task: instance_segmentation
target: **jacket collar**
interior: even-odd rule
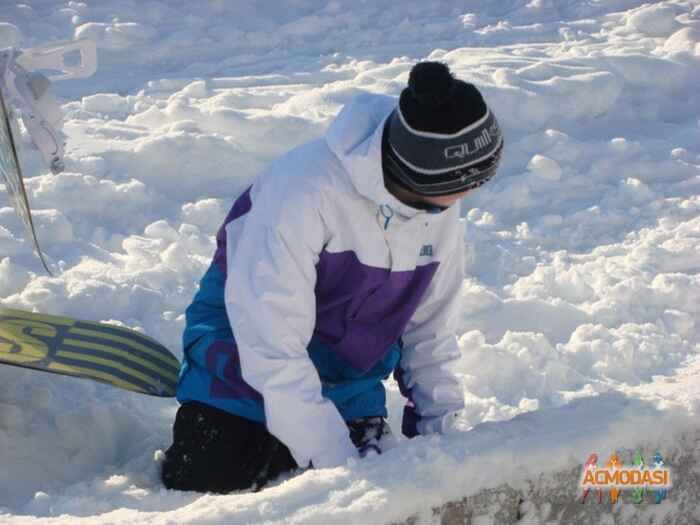
[[[388,207],[395,214],[409,219],[419,214],[434,217],[441,214],[431,214],[404,204],[386,189],[383,176],[381,154],[382,135],[385,122],[397,104],[396,97],[371,94],[362,94],[346,105],[330,126],[326,134],[326,142],[343,166],[357,192],[374,203],[378,207]]]

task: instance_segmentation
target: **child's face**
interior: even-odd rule
[[[441,207],[449,207],[456,202],[461,199],[468,194],[472,190],[466,190],[459,193],[450,194],[441,196],[420,196],[419,199],[422,202],[433,205]]]
[[[401,201],[408,205],[417,204],[427,204],[443,208],[447,208],[451,206],[459,200],[466,196],[471,190],[466,190],[461,192],[439,196],[429,196],[418,194],[398,185],[389,179],[385,178],[386,189]]]

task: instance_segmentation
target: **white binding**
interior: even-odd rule
[[[50,81],[74,78],[82,78],[92,75],[97,69],[96,44],[89,40],[80,40],[74,42],[57,44],[38,48],[18,50],[11,47],[0,50],[0,85],[10,114],[20,116],[33,142],[41,154],[42,158],[54,174],[59,173],[64,170],[64,136],[62,132],[62,114],[61,109],[50,89]],[[78,63],[71,65],[66,63],[69,53],[78,52],[80,59]],[[47,70],[61,73],[45,76],[37,71]]]

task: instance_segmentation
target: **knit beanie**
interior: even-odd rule
[[[382,150],[382,160],[385,176],[417,194],[429,196],[447,195],[479,187],[496,174],[503,147],[503,138],[497,120],[474,85],[454,78],[446,65],[438,62],[422,62],[414,66],[410,72],[408,85],[401,93],[398,105],[387,120],[384,130]]]

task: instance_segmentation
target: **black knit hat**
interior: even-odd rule
[[[503,139],[498,122],[475,86],[454,78],[446,65],[438,62],[422,62],[414,66],[410,73],[408,85],[401,93],[398,105],[385,124],[382,152],[384,174],[417,194],[433,196],[455,193],[479,187],[495,175],[500,159],[503,146]]]

